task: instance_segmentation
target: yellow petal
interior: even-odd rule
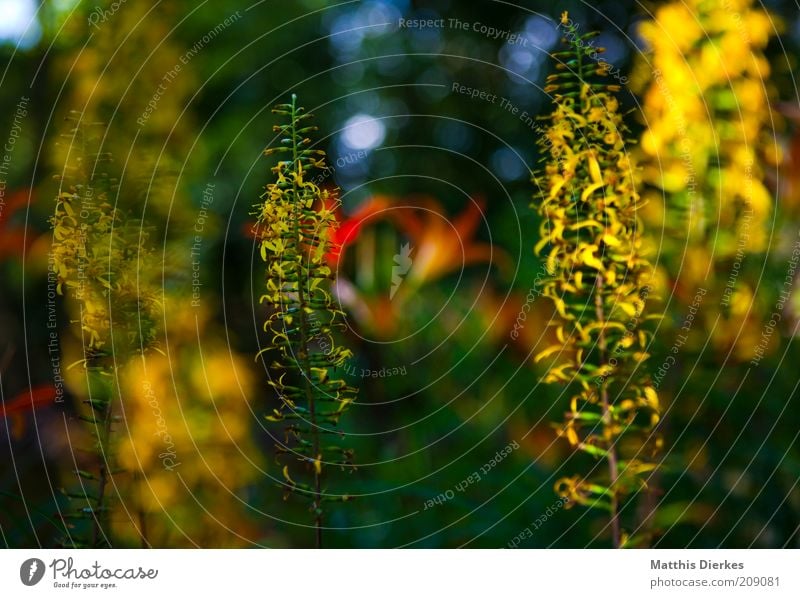
[[[653,409],[658,410],[659,408],[659,402],[657,393],[653,387],[648,386],[644,388],[644,393],[647,400],[649,404]]]
[[[598,183],[594,183],[585,188],[581,196],[581,201],[587,201],[593,192],[602,187],[603,187],[603,183],[602,182]]]
[[[562,349],[562,345],[554,345],[546,349],[538,354],[534,357],[534,362],[537,363],[543,359],[553,354]]]
[[[282,471],[284,477],[292,486],[296,485],[294,481],[291,478],[288,471],[288,465],[283,467],[283,471],[283,473]]]
[[[596,249],[597,251],[597,246],[593,245],[587,245],[581,250],[579,259],[585,265],[596,269],[600,271],[604,271],[604,266],[603,262],[593,255]]]
[[[602,174],[600,169],[599,164],[594,154],[593,153],[589,155],[589,172],[593,183],[599,186],[603,186]]]
[[[579,439],[577,434],[571,425],[566,428],[566,436],[571,446],[575,446],[579,443]]]

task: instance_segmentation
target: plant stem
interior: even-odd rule
[[[98,442],[100,453],[101,462],[99,474],[98,489],[98,494],[94,512],[93,541],[92,546],[97,548],[101,533],[109,546],[111,545],[108,539],[108,527],[105,514],[105,496],[109,475],[109,442],[111,430],[112,414],[112,405],[110,399],[103,412],[103,429],[98,432]]]
[[[310,378],[311,374],[311,366],[309,358],[309,339],[307,334],[310,324],[305,309],[306,305],[303,285],[307,278],[303,274],[301,265],[298,260],[296,268],[300,323],[301,346],[298,355],[303,365],[302,374],[307,402],[309,409],[310,424],[312,439],[312,458],[316,461],[319,457],[319,430],[317,425],[315,400]],[[315,523],[315,548],[322,548],[321,481],[321,475],[318,470],[318,466],[314,462],[314,500],[313,504]],[[291,115],[291,132],[293,156],[293,168],[298,168],[299,161],[297,142],[297,131],[296,96],[292,94]],[[299,224],[301,217],[299,207],[298,186],[295,178],[293,182],[295,205],[295,214],[293,220],[295,231],[295,251],[299,254],[301,250],[302,235]]]
[[[621,548],[621,532],[618,513],[618,503],[616,486],[619,473],[615,442],[613,438],[607,449],[607,459],[609,468],[610,484],[610,511],[612,535],[612,544],[614,548]],[[603,274],[598,274],[596,285],[595,306],[596,316],[601,326],[598,341],[598,345],[600,352],[600,368],[606,365],[606,358],[607,348],[604,328],[602,326],[605,322],[603,303]],[[601,382],[601,391],[602,421],[607,430],[613,424],[606,382]]]

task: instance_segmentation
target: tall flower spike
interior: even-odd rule
[[[737,253],[737,239],[745,228],[745,250],[764,251],[768,239],[772,197],[763,182],[763,162],[777,160],[775,141],[770,127],[769,84],[770,65],[763,52],[773,32],[773,21],[761,7],[755,8],[753,0],[732,0],[726,1],[691,0],[666,3],[656,11],[654,20],[642,22],[641,34],[652,52],[637,64],[634,82],[636,90],[643,92],[643,115],[648,125],[642,136],[640,149],[643,178],[652,199],[654,221],[665,215],[667,233],[680,232],[678,239],[686,243],[686,224],[690,225],[690,243],[712,247],[717,259],[730,259]],[[664,196],[667,200],[666,213],[656,214]]]
[[[141,270],[146,270],[153,256],[146,246],[147,235],[140,223],[130,221],[111,205],[111,195],[117,189],[106,171],[112,162],[110,154],[102,151],[100,140],[105,132],[91,133],[103,123],[86,124],[74,115],[67,119],[72,125],[72,130],[61,138],[68,140],[68,156],[60,182],[55,208],[50,220],[53,231],[51,256],[58,294],[66,295],[68,309],[76,316],[73,321],[80,323],[81,358],[69,367],[80,366],[83,374],[72,389],[74,395],[83,397],[80,414],[95,442],[94,450],[98,461],[96,471],[76,470],[81,490],[66,494],[74,504],[63,514],[67,535],[62,544],[69,547],[105,547],[111,545],[109,519],[111,511],[111,488],[117,485],[111,480],[118,472],[116,464],[116,444],[113,440],[118,394],[114,383],[118,369],[133,356],[156,349],[157,299]]]
[[[544,156],[543,166],[532,179],[537,187],[533,205],[542,217],[540,238],[534,250],[544,257],[549,276],[542,293],[552,300],[557,314],[551,322],[559,342],[539,353],[534,361],[552,361],[543,381],[567,386],[571,396],[564,421],[558,425],[559,433],[574,449],[606,464],[605,468],[592,467],[589,476],[574,475],[557,480],[556,491],[574,503],[603,509],[609,513],[613,545],[619,548],[629,542],[622,530],[620,514],[626,500],[645,486],[648,474],[656,467],[652,460],[660,443],[654,430],[659,418],[658,396],[640,368],[647,357],[648,334],[642,327],[652,268],[641,252],[641,229],[637,213],[639,202],[631,160],[626,148],[626,127],[613,92],[619,88],[601,81],[608,66],[591,60],[599,50],[588,43],[594,34],[581,34],[565,12],[560,23],[567,49],[553,54],[558,72],[549,76],[547,91],[553,94],[553,112],[543,120],[548,124],[538,142]]]
[[[323,444],[322,437],[342,435],[334,429],[340,417],[355,400],[357,391],[334,374],[353,353],[334,342],[333,331],[345,327],[339,310],[328,290],[335,276],[326,259],[334,248],[332,239],[337,223],[335,211],[339,204],[336,191],[330,192],[316,186],[309,175],[314,169],[326,170],[324,151],[313,148],[308,135],[317,128],[307,124],[311,116],[298,106],[294,94],[290,103],[276,106],[272,112],[286,117],[288,122],[273,128],[281,137],[280,146],[266,151],[266,155],[277,154],[282,158],[272,170],[277,179],[267,186],[257,210],[256,234],[262,259],[266,262],[266,292],[260,299],[272,309],[264,327],[271,336],[271,346],[263,350],[278,353],[271,369],[275,376],[269,383],[277,392],[281,404],[267,420],[286,422],[286,443],[278,446],[278,451],[303,464],[309,483],[303,483],[297,475],[293,476],[288,465],[283,470],[285,492],[309,498],[314,515],[317,548],[322,546],[322,503],[349,500],[348,495],[326,495],[322,488],[325,466],[334,465],[349,469],[353,467],[351,450],[337,445]]]
[[[642,169],[643,193],[647,207],[641,214],[648,230],[662,232],[658,240],[665,269],[675,284],[675,293],[682,302],[689,302],[699,286],[709,290],[708,302],[720,302],[723,310],[703,310],[701,318],[715,347],[743,361],[753,359],[765,315],[753,299],[755,280],[739,274],[748,256],[768,250],[774,198],[765,184],[765,168],[778,162],[780,154],[771,125],[776,114],[770,109],[770,63],[763,53],[775,28],[775,20],[754,0],[682,0],[663,3],[655,12],[654,19],[642,21],[640,32],[650,49],[638,59],[632,79],[633,90],[642,95],[642,118],[646,126],[636,153]]]

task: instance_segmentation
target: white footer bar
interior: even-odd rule
[[[200,590],[199,596],[234,598],[250,596],[278,596],[340,598],[516,596],[607,596],[624,597],[717,596],[800,597],[800,553],[796,550],[468,550],[456,551],[422,550],[362,550],[340,551],[284,550],[12,550],[0,551],[0,596],[60,596],[159,597]]]

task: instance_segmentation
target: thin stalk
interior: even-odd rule
[[[311,365],[308,352],[309,339],[307,334],[310,324],[305,310],[306,304],[303,283],[302,269],[300,262],[296,262],[296,275],[299,304],[301,346],[298,356],[301,360],[303,365],[303,372],[302,377],[309,410],[312,443],[313,459],[317,459],[319,455],[319,432],[316,416],[316,406],[310,377],[311,371]],[[321,476],[315,463],[314,470],[314,494],[315,540],[316,548],[322,548],[321,484]],[[293,167],[297,169],[299,162],[296,126],[296,97],[292,95],[291,114]],[[293,182],[295,205],[295,217],[293,218],[296,249],[299,255],[302,238],[299,224],[301,219],[298,206],[298,186],[295,178]]]
[[[137,511],[138,528],[140,539],[140,548],[151,548],[150,544],[148,540],[147,519],[147,514],[142,506],[142,495],[141,491],[142,479],[138,472],[134,472],[133,476],[135,487],[137,490],[137,501],[140,505]]]
[[[107,534],[107,527],[103,518],[106,486],[108,481],[108,472],[107,447],[111,426],[111,401],[109,400],[102,412],[102,428],[98,429],[95,422],[100,460],[97,493],[95,505],[88,505],[92,510],[92,547],[97,548],[101,534]],[[74,136],[80,136],[80,168],[83,181],[89,181],[90,186],[94,187],[94,171],[90,174],[86,169],[87,146],[85,133],[82,127],[82,121],[77,121]],[[94,403],[92,399],[92,378],[89,371],[89,364],[85,349],[86,345],[85,336],[82,331],[82,339],[84,343],[84,367],[87,368],[86,375],[87,388],[89,397],[89,412],[94,418]],[[81,192],[81,202],[85,201],[84,195],[87,189],[83,188]],[[88,256],[88,249],[84,240],[85,252]],[[81,308],[81,322],[83,319],[83,308]]]
[[[98,442],[100,451],[101,461],[98,484],[98,494],[93,519],[94,523],[93,528],[93,547],[97,547],[101,533],[110,547],[110,542],[108,542],[108,528],[105,515],[106,511],[104,507],[106,489],[108,482],[108,445],[111,431],[112,413],[111,402],[109,401],[103,413],[103,429],[98,432]]]
[[[616,486],[619,474],[615,443],[613,439],[607,450],[607,459],[609,468],[610,484],[610,514],[612,534],[612,543],[614,548],[621,548],[621,533],[618,510],[618,503]],[[597,291],[595,297],[595,309],[597,318],[601,325],[598,341],[598,346],[600,353],[600,368],[606,365],[606,359],[607,347],[603,325],[605,321],[603,303],[603,277],[600,273],[597,278]],[[608,428],[613,425],[606,382],[602,381],[600,390],[603,424]]]

